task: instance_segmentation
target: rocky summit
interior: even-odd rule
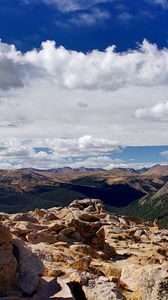
[[[157,221],[148,222],[139,218],[117,215],[107,212],[100,200],[90,199],[74,200],[68,207],[55,207],[47,210],[39,209],[24,213],[11,214],[1,213],[0,218],[0,298],[6,300],[28,299],[39,300],[55,299],[94,300],[168,300],[168,230],[161,227]]]

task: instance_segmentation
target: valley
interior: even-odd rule
[[[94,198],[102,200],[109,210],[125,214],[133,215],[152,220],[158,217],[166,226],[168,222],[168,187],[166,183],[168,179],[168,165],[163,166],[157,165],[151,168],[139,170],[119,168],[115,168],[108,171],[101,169],[81,168],[77,169],[65,168],[46,170],[29,169],[7,170],[0,170],[0,211],[10,213],[24,212],[38,208],[43,208],[47,209],[51,207],[69,205],[70,202],[76,199]]]

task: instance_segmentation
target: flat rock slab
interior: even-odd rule
[[[66,282],[60,279],[54,278],[43,278],[44,282],[44,284],[40,292],[36,293],[33,297],[32,300],[47,300],[51,299],[68,300],[75,300]]]

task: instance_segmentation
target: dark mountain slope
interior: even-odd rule
[[[144,197],[143,198],[132,203],[128,206],[126,208],[122,208],[121,212],[127,214],[145,218],[145,219],[152,220],[156,219],[160,220],[161,223],[167,226],[168,226],[168,181],[160,190],[154,193],[152,193]]]

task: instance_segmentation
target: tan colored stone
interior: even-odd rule
[[[87,240],[88,243],[91,242],[92,239],[96,233],[101,227],[101,223],[99,222],[93,222],[91,223],[79,220],[80,219],[71,219],[69,226],[73,228],[74,228],[75,231],[79,232],[81,237]]]
[[[57,220],[58,219],[55,213],[53,212],[46,212],[48,213],[44,216],[45,220],[50,221]]]
[[[67,242],[56,242],[55,244],[54,242],[54,247],[59,248],[69,248],[69,246]]]
[[[39,208],[35,209],[34,214],[34,215],[38,217],[43,218],[46,213],[46,210],[42,209],[37,209]]]
[[[100,269],[104,272],[104,273],[107,278],[111,277],[116,278],[120,278],[122,270],[122,267],[120,266],[116,266],[108,264],[108,266],[106,266],[103,268]]]
[[[92,259],[91,258],[90,256],[85,256],[87,257],[84,257],[80,259],[74,261],[69,264],[70,266],[71,267],[78,270],[83,271],[89,270],[88,269],[89,267]]]
[[[32,232],[27,235],[26,238],[28,242],[34,243],[37,244],[35,243],[46,242],[44,243],[54,244],[58,240],[56,235],[48,230],[41,230],[43,231]]]
[[[17,273],[17,262],[13,254],[12,255],[13,245],[13,239],[8,227],[7,229],[7,227],[0,224],[0,292],[4,291],[5,290],[15,284],[16,284],[18,278]]]
[[[93,222],[97,222],[100,221],[100,218],[96,216],[93,214],[86,213],[84,214],[79,215],[79,220],[91,223]]]
[[[101,227],[95,234],[95,235],[92,239],[91,243],[94,248],[101,250],[103,250],[105,246],[105,231],[103,227]]]
[[[71,255],[67,254],[62,251],[57,250],[53,250],[52,253],[53,257],[53,261],[56,262],[61,262],[68,263],[70,260],[70,263],[73,259]]]
[[[0,221],[5,221],[9,219],[9,215],[5,213],[1,212],[0,213]]]
[[[18,278],[17,273],[17,262],[15,258],[12,253],[6,252],[1,252],[0,255],[0,292],[10,287],[16,283]]]
[[[17,269],[13,271],[13,276],[10,282],[10,286],[15,276],[17,285],[12,288],[16,289],[20,286],[25,293],[33,294],[36,299],[47,300],[43,288],[43,284],[48,286],[46,289],[47,293],[51,290],[53,277],[63,278],[72,284],[76,283],[83,287],[85,291],[87,300],[107,299],[118,300],[124,299],[123,292],[127,300],[167,300],[167,252],[168,230],[154,227],[140,219],[122,216],[118,216],[103,211],[102,203],[87,199],[83,201],[75,201],[70,207],[60,208],[53,208],[45,210],[36,210],[33,212],[11,215],[6,218],[0,216],[1,222],[9,227],[15,240],[13,249],[13,238],[9,231],[0,225],[0,233],[3,228],[3,233],[0,237],[0,262],[2,257],[5,264],[3,268],[10,269],[7,260],[12,255],[16,263]],[[59,291],[57,289],[52,295],[55,299],[59,299]],[[41,280],[41,276],[49,276],[48,282],[44,283],[45,279]],[[20,275],[19,286],[17,279],[17,270]],[[9,274],[5,273],[5,281]],[[18,245],[18,240],[22,244]],[[62,285],[63,290],[66,286]],[[11,294],[12,298],[16,295]],[[19,235],[19,239],[15,237]]]
[[[65,226],[62,222],[61,224],[61,221],[55,221],[48,225],[48,226],[50,229],[51,230],[57,233],[57,234],[63,230],[64,228],[65,230]]]
[[[81,286],[86,284],[89,279],[86,272],[85,274],[84,272],[82,273],[76,270],[69,274],[69,278],[71,282],[76,282],[80,284]]]
[[[36,218],[35,218],[31,212],[26,212],[28,213],[20,213],[11,215],[10,218],[12,221],[18,221],[16,222],[20,221],[24,221],[32,223],[36,223],[38,222]]]
[[[91,246],[83,244],[79,244],[75,245],[71,245],[70,248],[70,249],[72,252],[73,253],[75,252],[80,253],[84,255],[88,255],[94,257],[95,257],[97,253],[96,252]]]
[[[122,273],[121,276],[121,281],[126,284],[128,288],[132,291],[134,291],[134,295],[140,299],[141,300],[163,300],[160,296],[160,289],[162,285],[162,292],[163,294],[164,292],[168,298],[168,291],[166,285],[162,284],[164,281],[168,279],[168,266],[167,264],[161,265],[156,265],[144,266],[144,267],[136,265],[132,265],[128,265],[123,267]],[[168,285],[168,280],[167,283]]]
[[[8,228],[5,226],[0,224],[0,246],[4,244],[5,243],[11,243],[13,240],[12,236],[10,232],[9,228]]]

